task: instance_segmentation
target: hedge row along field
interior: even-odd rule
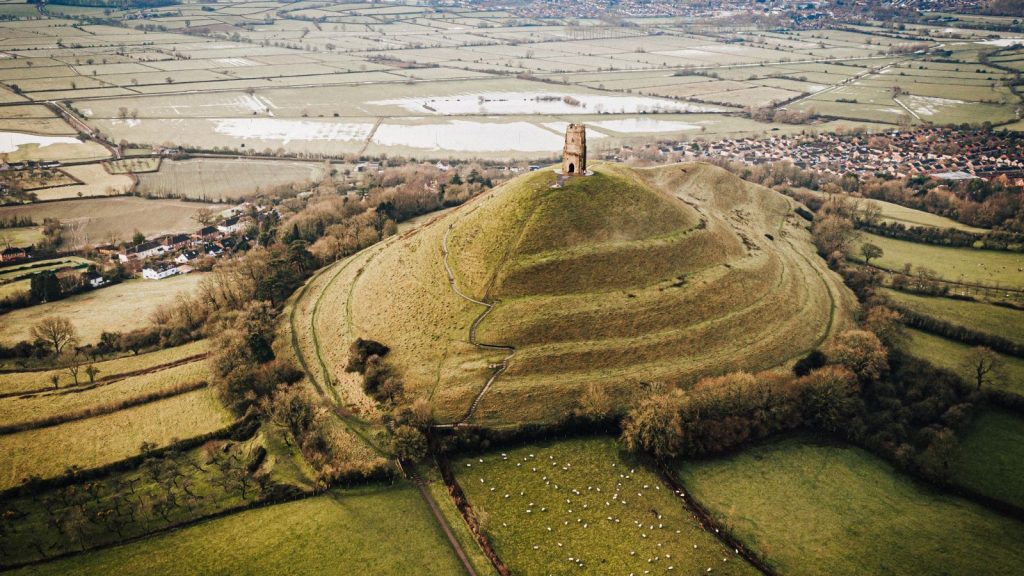
[[[323,495],[294,502],[242,512],[126,545],[12,572],[19,576],[29,576],[115,573],[127,576],[158,574],[198,575],[217,574],[270,574],[357,573],[366,575],[429,574],[443,576],[463,574],[463,569],[417,491],[410,486],[389,488],[371,487],[348,490],[333,490]]]

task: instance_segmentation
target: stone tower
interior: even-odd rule
[[[586,173],[586,137],[585,126],[582,124],[571,124],[567,127],[563,152],[562,174],[566,175],[578,175]]]

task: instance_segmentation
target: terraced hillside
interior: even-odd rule
[[[848,320],[854,299],[814,253],[806,226],[789,199],[706,164],[685,164],[638,170],[602,163],[591,177],[571,179],[561,188],[552,188],[557,176],[548,169],[521,177],[380,248],[357,256],[346,267],[345,280],[324,285],[324,303],[316,320],[331,337],[320,341],[321,350],[345,351],[355,337],[376,339],[391,347],[390,359],[402,374],[408,396],[432,398],[439,420],[501,424],[551,421],[562,417],[588,385],[596,383],[620,401],[646,381],[692,382],[699,376],[739,369],[755,370],[780,365],[812,349]]]

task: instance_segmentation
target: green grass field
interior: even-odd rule
[[[321,496],[239,513],[126,545],[13,572],[19,576],[59,574],[63,575],[116,573],[124,576],[163,574],[189,575],[296,574],[340,574],[355,573],[371,575],[415,574],[458,575],[464,571],[422,499],[414,488],[404,485],[331,491]]]
[[[113,472],[85,484],[74,485],[70,488],[44,488],[29,495],[11,494],[0,502],[0,509],[18,511],[21,515],[10,523],[11,529],[0,534],[0,547],[6,552],[0,559],[0,566],[20,562],[44,559],[34,543],[44,543],[44,552],[50,556],[119,543],[125,538],[139,537],[247,504],[266,497],[252,484],[243,492],[230,479],[222,465],[227,458],[243,465],[251,464],[263,448],[268,452],[258,470],[276,484],[287,484],[303,491],[311,490],[310,476],[300,469],[303,460],[295,449],[285,446],[278,431],[265,427],[250,439],[242,442],[213,440],[207,445],[164,457],[158,457],[148,465]],[[120,521],[113,527],[102,522],[78,524],[79,532],[60,532],[61,525],[53,522],[54,518],[72,519],[110,509],[114,508]],[[177,471],[175,495],[178,505],[162,510],[152,506],[166,494],[167,487],[153,478],[153,470],[164,470],[172,464]],[[88,497],[84,502],[75,495]],[[152,462],[162,464],[154,469]]]
[[[1007,410],[989,409],[978,414],[962,439],[959,461],[953,472],[952,480],[982,494],[1024,508],[1024,418]]]
[[[872,260],[872,265],[895,271],[901,271],[905,264],[911,264],[915,270],[924,267],[936,272],[941,279],[956,282],[1017,288],[1024,288],[1024,254],[996,251],[936,246],[897,240],[862,232],[860,241],[853,243],[858,252],[850,256],[857,261],[864,261],[859,252],[860,243],[869,242],[883,248],[884,256]]]
[[[31,217],[38,223],[47,218],[56,218],[66,225],[64,236],[64,249],[78,248],[87,245],[98,245],[113,241],[129,241],[136,230],[149,237],[166,233],[192,232],[200,228],[193,218],[197,211],[207,207],[217,212],[226,209],[224,205],[166,199],[148,199],[131,196],[100,197],[0,207],[0,218]]]
[[[652,471],[620,452],[614,440],[607,438],[591,438],[536,444],[453,461],[457,477],[475,511],[485,519],[484,526],[498,554],[515,574],[527,575],[589,571],[604,574],[639,574],[651,569],[658,573],[703,573],[710,568],[717,574],[756,574],[756,570],[725,547],[712,534],[702,529],[690,514],[683,500],[671,492]]]
[[[1024,344],[1024,311],[978,302],[972,302],[946,298],[923,296],[886,289],[879,289],[880,292],[902,307],[914,312],[942,319],[970,329],[1003,337],[1019,344]]]
[[[791,438],[746,449],[738,454],[712,460],[680,463],[676,470],[692,495],[748,545],[760,552],[779,573],[808,574],[1013,574],[1024,562],[1024,524],[964,500],[943,494],[919,484],[863,450],[804,438]]]
[[[473,535],[449,493],[437,466],[432,466],[428,469],[420,470],[424,478],[428,483],[427,488],[458,541],[469,558],[472,565],[480,576],[497,576],[498,572],[474,539]]]
[[[918,330],[908,329],[909,340],[906,346],[909,353],[930,362],[936,366],[953,371],[970,382],[972,378],[971,371],[968,365],[972,347]],[[1024,359],[998,354],[1001,365],[994,377],[993,388],[1024,396]]]

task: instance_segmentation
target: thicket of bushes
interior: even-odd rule
[[[623,424],[622,439],[628,448],[649,452],[659,458],[716,454],[734,449],[747,442],[788,430],[807,429],[832,434],[871,450],[907,470],[935,480],[945,480],[958,450],[956,434],[966,423],[979,396],[956,375],[897,353],[889,353],[874,333],[863,329],[845,332],[803,365],[804,377],[777,372],[737,373],[702,380],[690,390],[673,389],[647,398],[628,414]],[[820,368],[808,369],[823,360],[827,363]]]

